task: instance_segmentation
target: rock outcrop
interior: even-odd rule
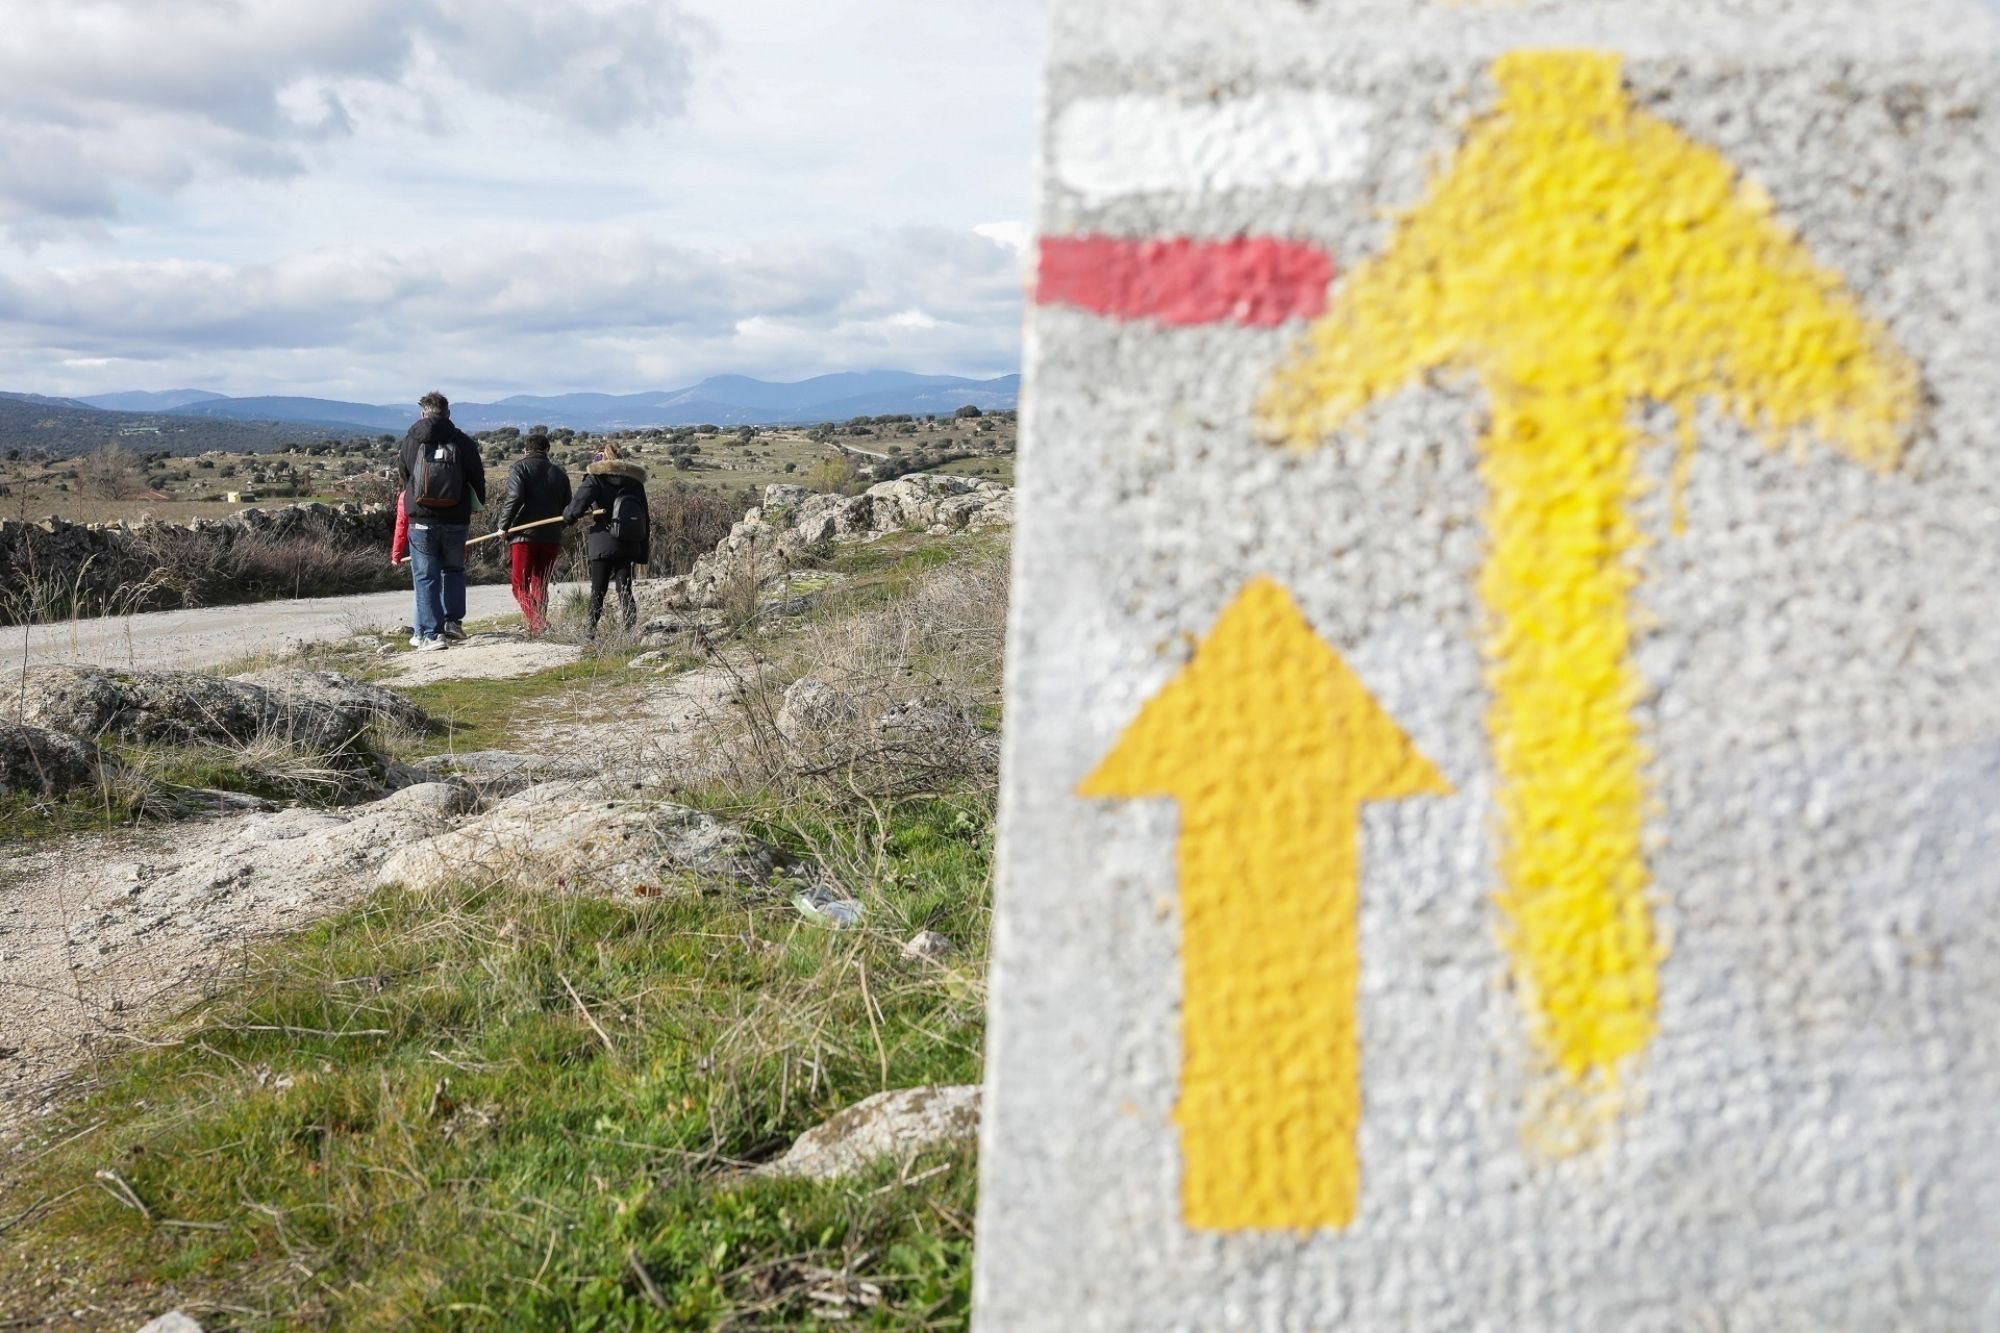
[[[51,667],[29,672],[17,703],[21,722],[85,738],[116,737],[130,742],[173,744],[240,744],[277,737],[296,746],[329,755],[350,751],[373,719],[371,712],[349,710],[318,698],[276,693],[259,685],[221,679],[193,672],[113,672],[83,667]]]
[[[362,896],[375,882],[375,871],[393,851],[444,830],[477,804],[472,790],[459,782],[434,782],[409,787],[377,802],[338,810],[288,809],[243,817],[208,827],[207,835],[138,865],[93,867],[80,888],[90,910],[75,924],[78,940],[88,940],[101,953],[143,942],[144,937],[170,924],[180,932],[218,939],[241,933],[243,920],[256,918],[266,930],[317,919]]]
[[[93,741],[110,736],[133,743],[239,745],[277,740],[303,750],[364,764],[371,758],[365,739],[372,728],[385,723],[421,730],[431,721],[420,708],[392,692],[330,672],[283,670],[254,673],[226,680],[195,672],[109,671],[95,668],[62,666],[30,671],[14,704],[22,723]]]
[[[703,813],[665,801],[623,794],[595,779],[543,783],[518,792],[455,829],[399,849],[380,867],[379,882],[426,888],[462,881],[498,881],[578,892],[650,896],[679,881],[763,882],[783,861],[775,851]]]
[[[274,668],[235,675],[230,680],[256,686],[284,699],[301,699],[328,704],[366,725],[394,727],[412,731],[426,731],[433,723],[423,708],[389,688],[352,679],[339,673],[298,668]]]
[[[102,762],[97,746],[89,740],[41,727],[0,722],[0,797],[20,793],[53,797],[98,782]]]
[[[1013,521],[1013,491],[1000,483],[948,474],[915,473],[872,486],[860,495],[819,494],[794,485],[767,485],[760,506],[749,511],[713,551],[699,559],[689,574],[653,584],[652,598],[673,609],[717,608],[725,604],[733,587],[752,586],[760,590],[795,567],[809,551],[833,543],[865,540],[898,530],[920,530],[939,534],[1008,525]]]

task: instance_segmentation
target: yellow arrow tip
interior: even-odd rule
[[[1367,801],[1452,792],[1450,784],[1379,704],[1343,659],[1314,631],[1286,589],[1266,576],[1246,584],[1198,646],[1189,664],[1143,708],[1110,752],[1077,789],[1085,797],[1165,796],[1224,787],[1248,791],[1262,782],[1301,780],[1325,785],[1329,800]]]
[[[1660,400],[1688,413],[1709,397],[1776,447],[1808,433],[1871,467],[1894,468],[1921,406],[1920,373],[1883,326],[1865,314],[1840,274],[1823,268],[1775,212],[1768,195],[1717,152],[1633,104],[1615,52],[1521,50],[1494,62],[1499,106],[1472,126],[1453,167],[1399,224],[1388,251],[1342,278],[1333,304],[1259,402],[1258,431],[1265,439],[1303,449],[1315,446],[1362,410],[1434,369],[1473,370],[1494,398],[1538,396],[1603,399],[1621,412],[1634,401]]]

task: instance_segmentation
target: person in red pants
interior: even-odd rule
[[[530,637],[539,637],[547,628],[548,575],[560,552],[562,525],[527,526],[562,517],[573,493],[567,473],[549,458],[550,442],[546,426],[535,426],[524,439],[524,454],[510,470],[505,496],[495,518],[495,529],[509,534],[513,594],[521,607]]]

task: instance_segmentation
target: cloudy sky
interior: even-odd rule
[[[114,0],[0,0],[10,38],[0,46],[0,389],[58,394],[187,387],[401,402],[429,386],[478,400],[512,393],[667,388],[729,370],[787,380],[839,369],[896,368],[987,376],[1015,371],[1044,0]]]

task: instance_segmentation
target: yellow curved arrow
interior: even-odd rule
[[[1639,578],[1636,400],[1660,400],[1680,409],[1684,470],[1699,399],[1710,399],[1774,444],[1811,433],[1874,468],[1894,467],[1919,402],[1917,369],[1775,216],[1771,203],[1718,154],[1631,105],[1615,54],[1517,52],[1496,62],[1499,108],[1472,128],[1457,160],[1423,203],[1400,222],[1386,255],[1353,270],[1294,362],[1283,369],[1260,404],[1263,433],[1275,440],[1310,448],[1376,400],[1438,367],[1478,375],[1491,401],[1491,424],[1481,446],[1490,550],[1479,586],[1488,611],[1489,728],[1502,788],[1499,906],[1538,1044],[1571,1080],[1616,1079],[1620,1063],[1644,1050],[1656,1027],[1658,958],[1643,845],[1647,756],[1633,710],[1645,688],[1632,662],[1632,592]]]
[[[1221,1230],[1344,1227],[1354,1219],[1360,1179],[1355,1138],[1361,1111],[1357,1012],[1359,813],[1362,803],[1450,792],[1450,787],[1276,583],[1258,578],[1224,612],[1187,667],[1150,701],[1079,790],[1085,797],[1171,797],[1180,803],[1179,861],[1183,973],[1181,1096],[1174,1115],[1183,1139],[1183,1219],[1192,1228]]]

